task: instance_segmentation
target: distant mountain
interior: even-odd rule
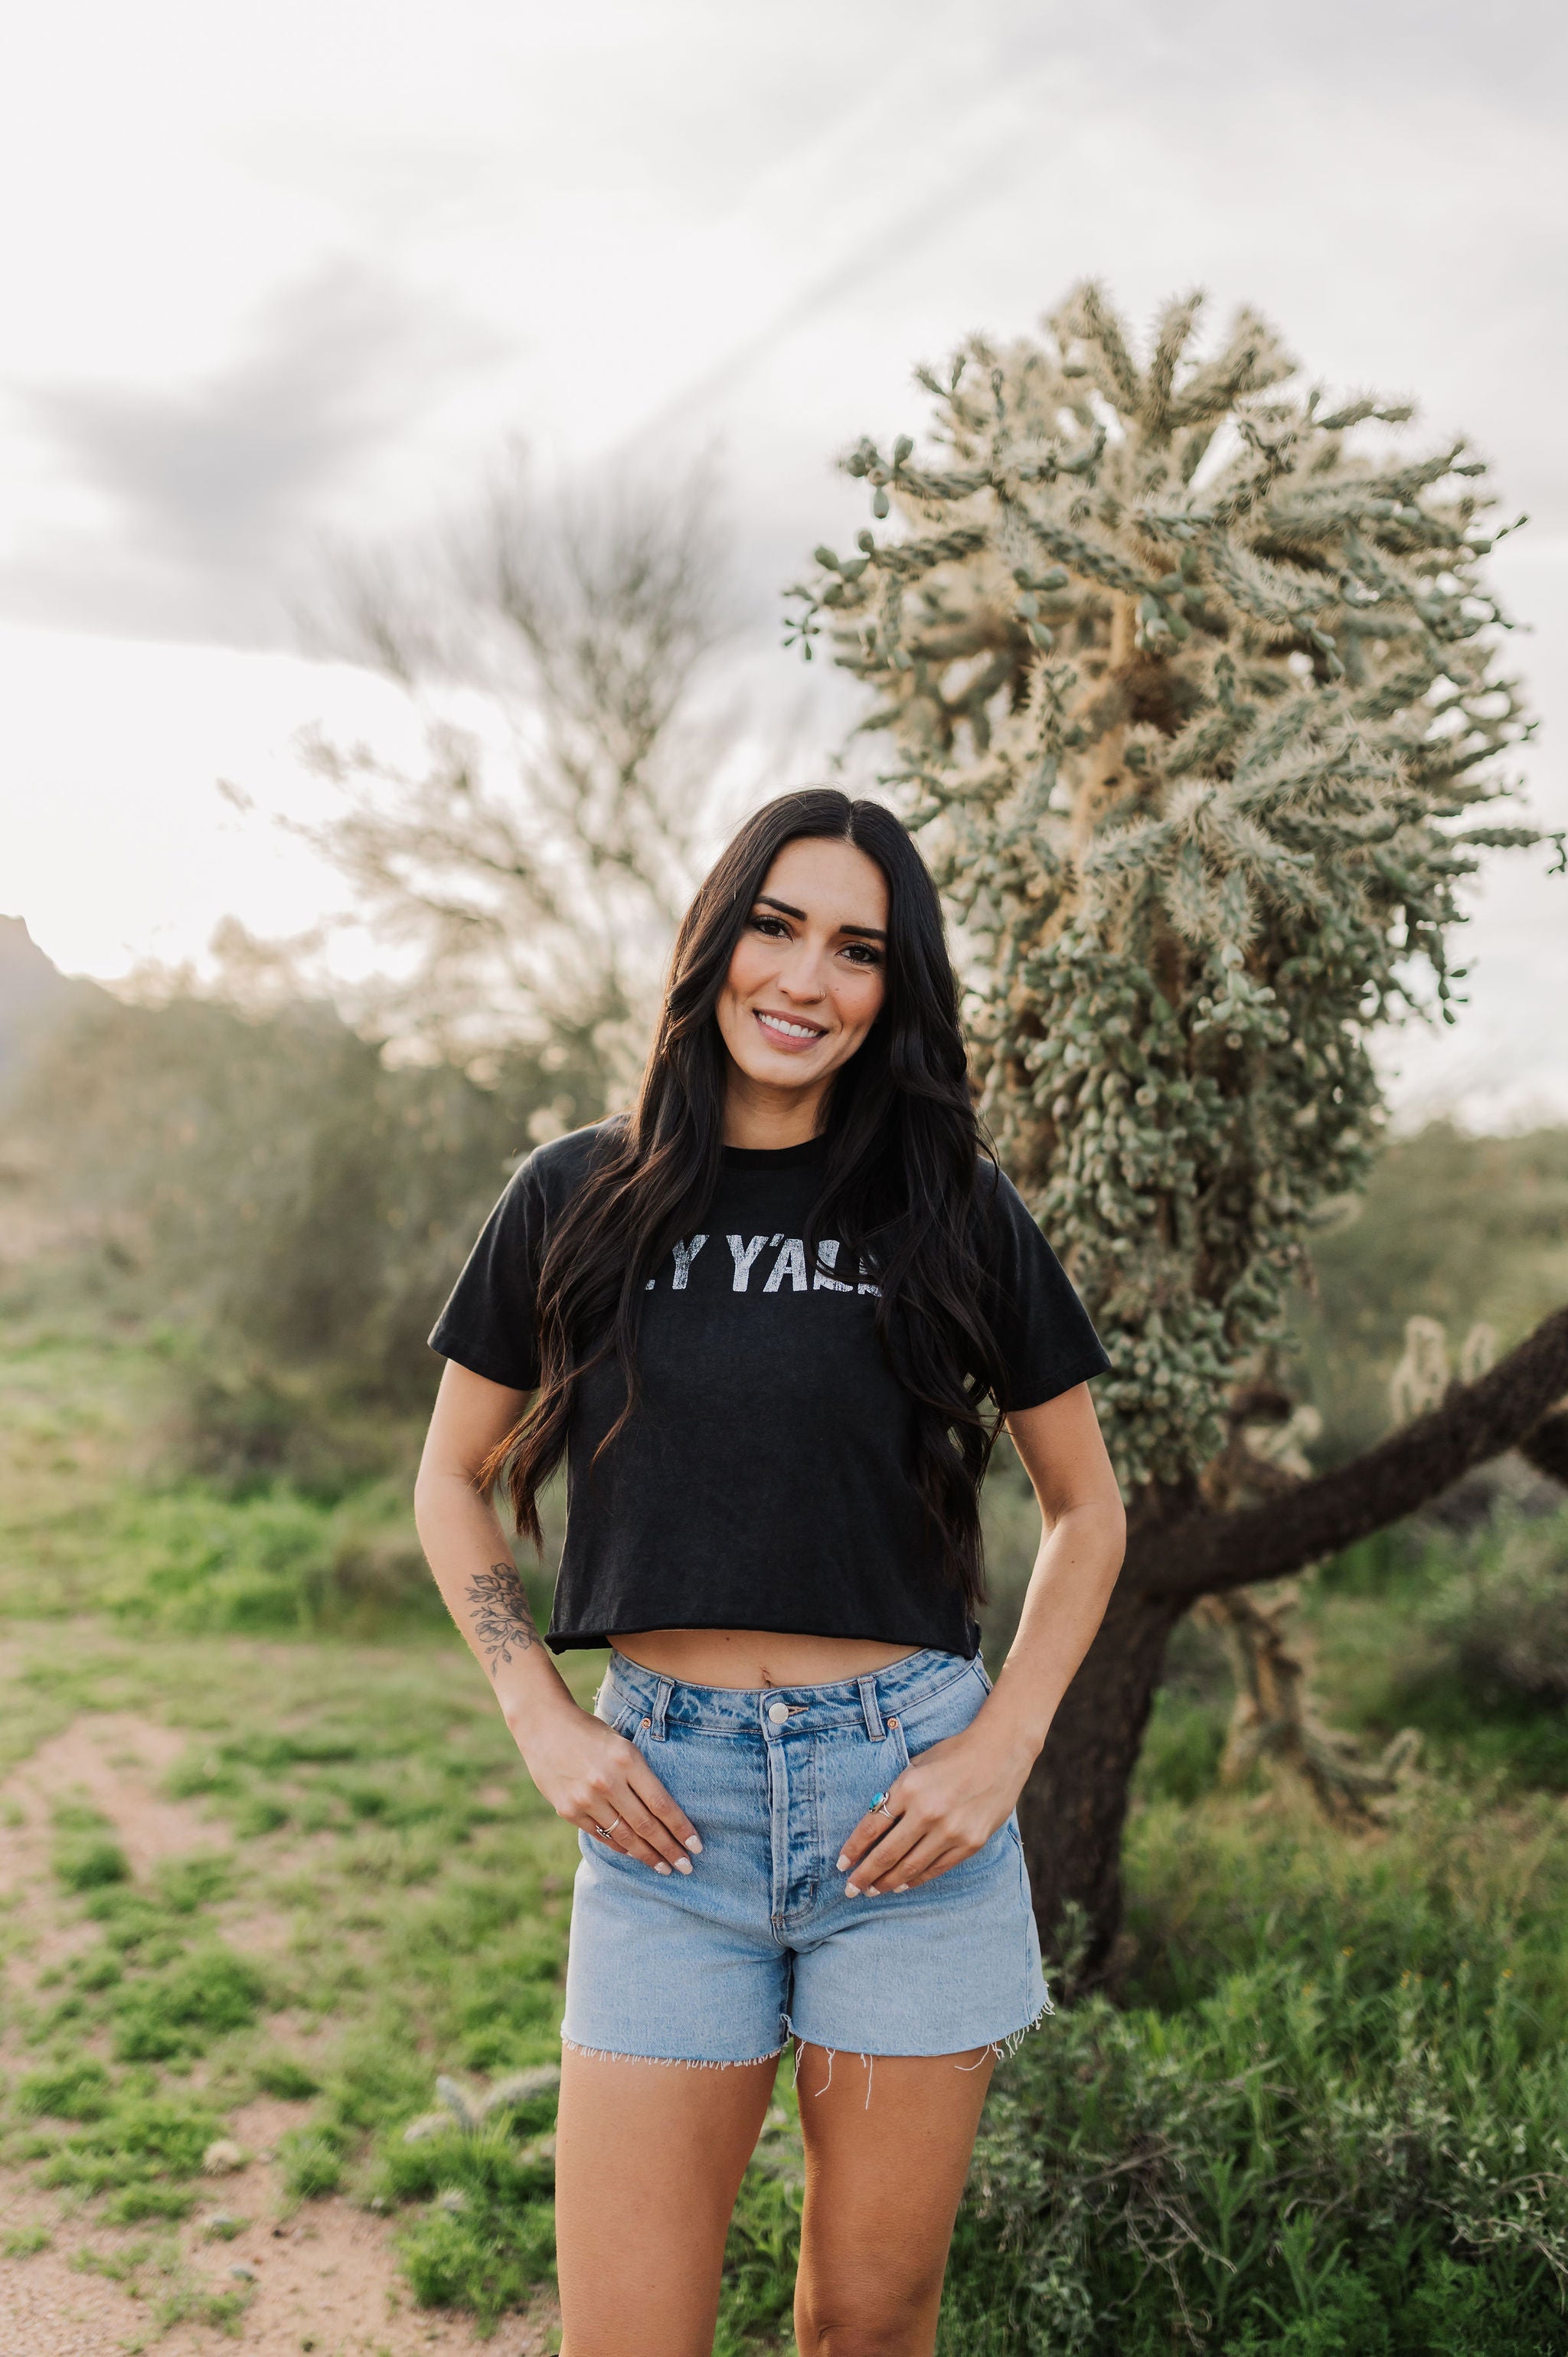
[[[15,1077],[32,1050],[56,1021],[98,995],[98,985],[63,975],[32,940],[23,918],[0,916],[0,1084]]]

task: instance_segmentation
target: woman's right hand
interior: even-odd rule
[[[701,1854],[702,1843],[696,1830],[651,1770],[636,1747],[574,1702],[540,1711],[537,1695],[513,1711],[503,1706],[508,1725],[534,1783],[561,1818],[660,1874],[692,1872],[692,1855]]]

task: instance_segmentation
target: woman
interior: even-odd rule
[[[1122,1512],[1086,1385],[1107,1360],[1049,1247],[979,1140],[937,893],[908,833],[886,809],[822,789],[785,795],[747,822],[699,890],[676,940],[666,1001],[634,1112],[538,1148],[506,1189],[431,1339],[447,1359],[416,1493],[420,1532],[445,1599],[482,1662],[535,1785],[582,1836],[569,1953],[556,2171],[564,2357],[695,2357],[711,2347],[726,2224],[788,2040],[796,2040],[807,2177],[795,2326],[809,2357],[929,2357],[950,2231],[996,2050],[1048,2009],[1013,1805],[1101,1617],[1122,1555]],[[971,1611],[983,1596],[977,1491],[1002,1415],[1041,1504],[1044,1534],[1015,1645],[992,1691]],[[565,1456],[569,1522],[547,1647],[614,1646],[595,1716],[576,1704],[542,1646],[489,1495],[503,1472],[520,1527],[538,1543],[538,1491]]]

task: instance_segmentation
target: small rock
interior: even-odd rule
[[[252,2266],[242,2262],[231,2265],[228,2271],[231,2277],[242,2281],[253,2283],[258,2279],[256,2270]]]
[[[245,2148],[232,2139],[220,2138],[209,2144],[205,2149],[202,2165],[203,2172],[210,2176],[236,2172],[247,2167],[251,2157]]]

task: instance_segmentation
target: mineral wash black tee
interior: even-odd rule
[[[557,1652],[655,1627],[721,1627],[861,1638],[973,1656],[979,1635],[941,1569],[941,1550],[915,1490],[913,1408],[876,1333],[874,1278],[840,1266],[839,1243],[826,1236],[811,1268],[803,1242],[821,1187],[823,1141],[771,1152],[725,1147],[717,1188],[702,1224],[655,1273],[644,1298],[638,1346],[639,1406],[618,1439],[595,1458],[625,1399],[613,1359],[581,1380],[567,1440],[567,1530],[547,1641]],[[591,1127],[539,1147],[515,1175],[486,1224],[430,1339],[435,1351],[495,1383],[526,1392],[540,1380],[532,1304],[549,1230],[587,1168],[599,1131]],[[1014,1188],[985,1168],[984,1183],[999,1189],[985,1248],[994,1291],[985,1307],[1006,1368],[1006,1408],[1034,1407],[1105,1370],[1110,1363],[1064,1272]]]

